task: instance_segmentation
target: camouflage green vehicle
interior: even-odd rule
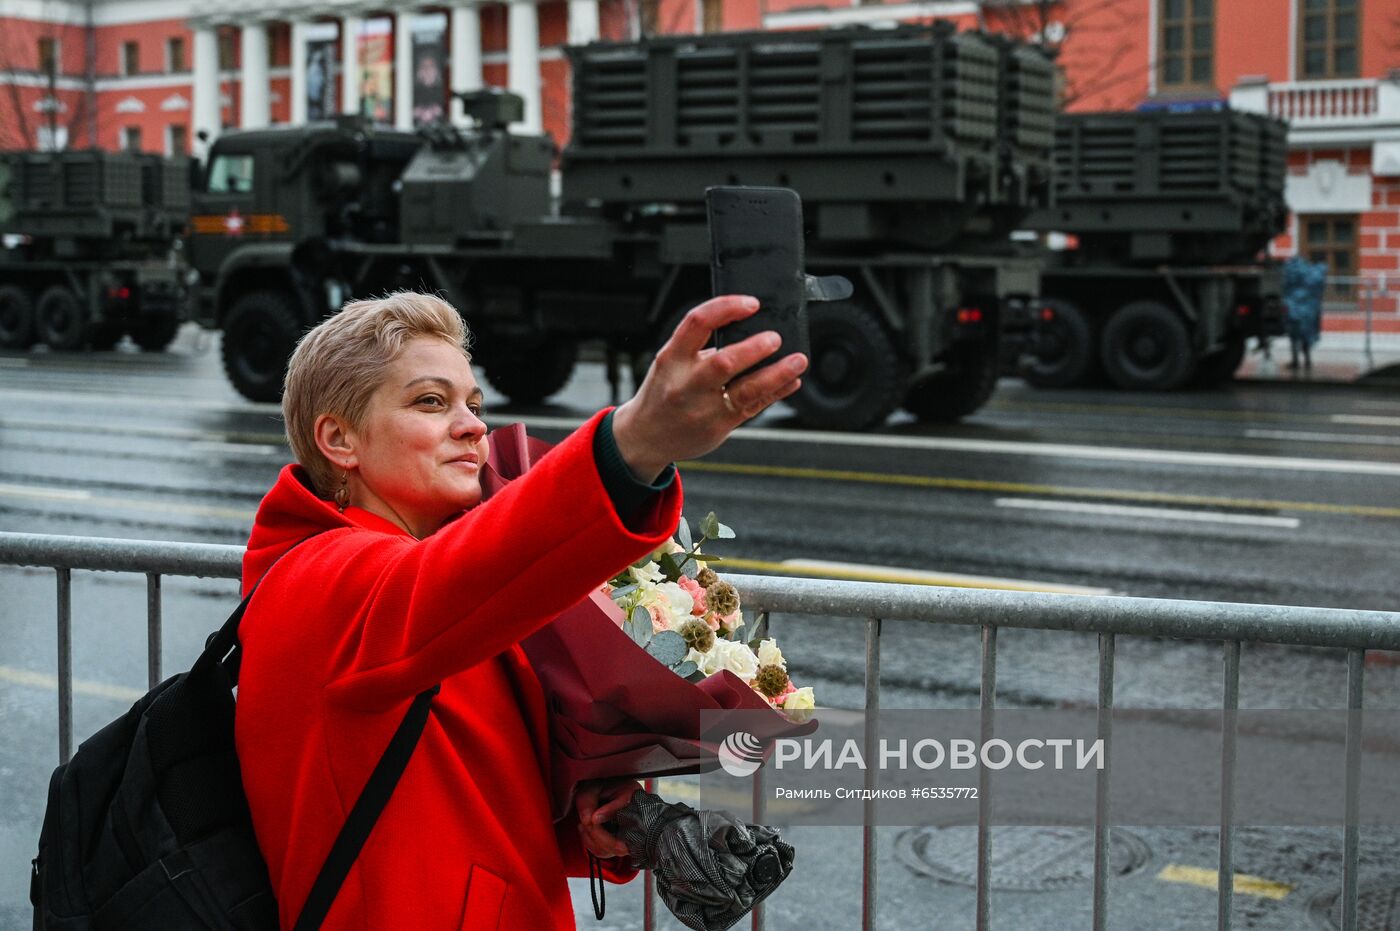
[[[287,357],[299,333],[348,299],[400,287],[437,289],[459,308],[482,341],[478,360],[492,385],[515,401],[540,401],[564,387],[583,343],[603,344],[612,354],[650,352],[686,310],[710,295],[703,190],[715,184],[776,185],[795,189],[805,201],[808,271],[843,275],[857,284],[851,301],[811,306],[812,364],[793,406],[808,424],[853,430],[876,425],[900,405],[927,420],[957,419],[986,403],[1003,363],[1027,348],[1041,260],[1015,253],[1006,238],[1030,209],[1049,203],[1054,111],[1052,64],[1032,48],[939,25],[892,30],[730,34],[594,44],[569,50],[574,74],[573,136],[552,179],[556,151],[550,138],[509,132],[520,111],[518,97],[484,91],[466,99],[476,128],[401,132],[347,118],[302,127],[224,134],[214,145],[194,205],[188,258],[198,273],[196,318],[223,331],[224,366],[237,390],[260,401],[277,398]]]
[[[1230,379],[1241,363],[1249,338],[1267,339],[1283,332],[1282,275],[1278,265],[1264,257],[1269,241],[1285,229],[1286,125],[1258,114],[1222,111],[1073,114],[1061,117],[1057,137],[1054,205],[1033,212],[1027,226],[1071,235],[1074,248],[1047,255],[1035,355],[1024,374],[1031,383],[1051,388],[1081,384],[1102,375],[1121,388],[1156,390],[1216,385]]]
[[[22,152],[0,153],[0,310],[0,349],[25,349],[37,342],[56,350],[109,349],[127,333],[144,350],[161,351],[173,340],[187,310],[178,248],[188,208],[189,174],[187,161],[151,155],[90,150],[52,153]]]

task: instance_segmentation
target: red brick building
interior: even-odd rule
[[[446,77],[442,87],[511,86],[527,98],[527,127],[541,126],[563,142],[568,134],[567,42],[657,32],[816,28],[951,19],[966,27],[1012,32],[1057,48],[1066,105],[1075,110],[1208,105],[1221,101],[1290,119],[1290,230],[1275,243],[1276,255],[1303,253],[1328,262],[1335,275],[1400,290],[1400,73],[1400,0],[881,0],[514,0],[374,9],[341,0],[302,5],[288,22],[288,7],[244,2],[224,12],[180,0],[7,0],[0,16],[0,147],[60,145],[200,152],[197,131],[304,120],[315,111],[361,110],[411,126],[422,102],[414,81],[424,48],[436,55]],[[1400,332],[1400,310],[1391,296],[1374,305],[1383,328]],[[1332,326],[1357,327],[1360,319],[1332,313]]]

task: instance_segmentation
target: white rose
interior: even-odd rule
[[[708,653],[692,655],[692,661],[699,657],[697,664],[707,677],[723,669],[727,669],[746,682],[751,681],[757,672],[758,662],[753,653],[744,643],[717,638],[714,646]]]
[[[671,629],[675,630],[692,618],[694,603],[693,597],[678,584],[673,582],[664,582],[656,586],[657,600],[665,610],[669,612],[671,620]]]
[[[662,581],[664,576],[656,562],[649,562],[641,567],[631,566],[629,572],[634,582],[641,583],[657,583]]]
[[[766,639],[761,641],[757,653],[759,665],[776,665],[786,670],[784,658],[774,639]]]
[[[812,687],[802,687],[788,694],[784,700],[782,706],[785,711],[800,710],[810,710],[815,708],[815,701]]]

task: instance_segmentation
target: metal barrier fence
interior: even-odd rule
[[[870,712],[880,708],[881,624],[894,620],[980,627],[981,707],[986,712],[996,707],[997,637],[1001,627],[1098,634],[1098,736],[1103,739],[1111,767],[1115,640],[1118,635],[1213,641],[1221,643],[1224,669],[1221,708],[1228,713],[1238,709],[1241,646],[1248,641],[1347,650],[1348,710],[1362,710],[1364,661],[1367,650],[1400,650],[1400,613],[1101,596],[1070,595],[744,576],[744,605],[754,612],[861,618],[866,631],[865,704]],[[148,677],[152,686],[160,681],[162,575],[238,578],[242,547],[0,533],[0,565],[49,567],[56,570],[60,760],[68,760],[72,745],[71,572],[75,569],[146,573],[148,597]],[[1345,812],[1342,909],[1342,931],[1356,930],[1361,735],[1354,715],[1349,715],[1346,737]],[[1232,927],[1233,892],[1235,732],[1231,723],[1223,734],[1217,917],[1221,931]],[[1108,765],[1098,773],[1094,838],[1093,929],[1106,927],[1109,866]],[[983,769],[977,838],[976,927],[983,931],[990,927],[990,799]],[[868,819],[863,829],[862,928],[877,927],[875,829]],[[644,894],[645,929],[654,928],[654,888],[648,876]],[[754,783],[754,815],[762,818],[762,778]],[[873,729],[867,731],[866,759],[875,753]],[[755,930],[765,925],[761,906],[752,916]],[[867,788],[874,788],[874,768],[866,770]]]
[[[1374,344],[1377,333],[1391,334],[1390,329],[1378,329],[1378,321],[1395,320],[1398,310],[1397,301],[1400,297],[1400,276],[1381,274],[1367,276],[1328,275],[1322,306],[1324,329],[1329,318],[1336,324],[1339,318],[1350,318],[1362,336],[1362,351],[1365,372],[1377,368]]]

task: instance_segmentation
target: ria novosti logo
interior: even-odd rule
[[[750,777],[761,767],[763,756],[763,746],[760,740],[751,734],[740,731],[732,734],[725,738],[719,747],[718,756],[722,768],[729,774],[736,777]]]

